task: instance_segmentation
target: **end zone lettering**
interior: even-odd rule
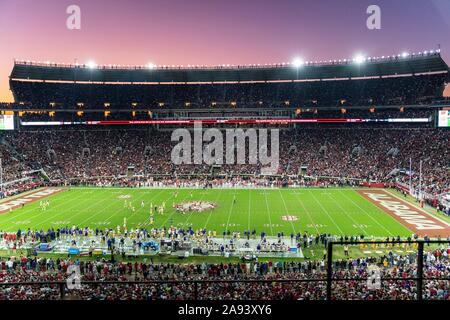
[[[364,197],[369,200],[405,226],[406,227],[421,236],[427,235],[430,236],[444,236],[449,234],[450,226],[444,222],[436,218],[422,210],[394,196],[383,190],[370,190],[372,191],[362,190],[357,191]]]
[[[0,204],[0,213],[8,212],[10,209],[14,209],[26,204],[36,201],[51,195],[62,191],[64,189],[58,188],[45,188],[47,189],[42,189],[32,193],[1,203]]]

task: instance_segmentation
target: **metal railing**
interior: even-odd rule
[[[385,278],[383,280],[403,281],[401,280],[410,281],[416,281],[417,289],[417,300],[423,300],[423,284],[424,278],[423,276],[424,262],[423,258],[424,254],[424,245],[439,244],[446,244],[450,245],[450,240],[412,240],[388,241],[342,241],[331,241],[327,243],[327,291],[326,289],[327,300],[332,300],[332,285],[333,281],[344,281],[341,279],[335,279],[333,276],[333,269],[332,265],[333,261],[333,247],[339,245],[358,245],[362,244],[373,245],[377,245],[381,244],[394,246],[395,245],[407,244],[408,245],[417,244],[417,277]],[[450,277],[439,278],[431,277],[424,280],[450,280]],[[359,280],[357,279],[350,279],[353,280]],[[367,281],[367,278],[363,280]],[[343,279],[348,281],[349,279]]]
[[[333,295],[333,283],[352,281],[362,282],[366,282],[370,279],[368,277],[346,278],[341,278],[333,276],[333,252],[335,247],[346,245],[388,245],[392,246],[405,244],[408,245],[417,245],[417,265],[416,276],[400,277],[383,277],[380,281],[414,281],[416,284],[416,292],[417,300],[423,300],[424,281],[448,281],[450,287],[450,277],[424,277],[424,249],[425,245],[440,244],[445,244],[450,246],[450,240],[412,240],[410,241],[330,241],[327,244],[327,263],[325,267],[326,277],[322,277],[306,279],[257,279],[235,280],[157,280],[123,281],[82,281],[81,286],[106,286],[106,291],[108,285],[127,286],[131,285],[142,286],[154,286],[158,287],[183,285],[192,286],[193,293],[184,292],[187,296],[191,297],[195,300],[201,299],[200,293],[200,289],[210,285],[231,284],[283,284],[326,283],[326,288],[323,293],[323,299],[330,300],[336,299]],[[36,282],[0,282],[0,289],[7,287],[32,286],[49,287],[56,286],[59,290],[59,299],[65,299],[67,294],[72,291],[68,290],[67,281],[40,281]]]

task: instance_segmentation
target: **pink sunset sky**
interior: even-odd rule
[[[7,80],[15,59],[41,61],[86,63],[91,60],[99,64],[132,64],[141,65],[149,63],[162,64],[237,64],[287,62],[299,57],[308,60],[323,60],[351,58],[359,53],[369,56],[379,56],[436,49],[441,46],[443,58],[450,64],[450,0],[413,1],[407,0],[388,1],[384,0],[193,0],[140,0],[118,1],[96,0],[0,0],[0,101],[13,101]],[[366,28],[367,6],[377,4],[381,7],[382,30],[370,30]],[[67,17],[66,8],[74,4],[81,8],[81,30],[69,30],[66,26]],[[450,96],[450,85],[445,92]]]

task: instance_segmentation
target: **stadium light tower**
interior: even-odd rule
[[[300,58],[296,58],[292,61],[292,65],[297,68],[299,68],[303,66],[304,65],[304,61]]]
[[[404,58],[405,58],[409,56],[409,53],[408,52],[404,52],[400,55]]]
[[[156,67],[155,66],[153,63],[148,63],[147,65],[147,69],[152,70]]]
[[[89,69],[93,69],[97,67],[97,65],[94,61],[90,60],[92,61],[88,61],[86,65]]]
[[[354,62],[358,63],[356,64],[361,64],[365,62],[366,60],[366,59],[363,55],[359,54],[354,57]]]

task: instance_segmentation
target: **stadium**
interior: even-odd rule
[[[327,63],[282,64],[262,66],[139,66],[133,67],[72,65],[16,61],[10,76],[10,86],[16,102],[2,105],[4,127],[14,130],[3,131],[1,147],[2,160],[1,245],[2,252],[22,252],[21,260],[2,260],[2,268],[9,271],[7,282],[33,282],[43,270],[46,283],[21,288],[2,287],[1,296],[7,299],[59,299],[66,270],[77,260],[81,265],[82,279],[92,281],[118,281],[99,292],[86,284],[79,291],[63,287],[64,297],[118,299],[117,290],[126,290],[129,298],[138,299],[216,299],[264,299],[321,299],[327,297],[325,260],[338,259],[330,265],[335,279],[369,277],[369,265],[381,266],[382,278],[381,288],[371,291],[350,289],[341,283],[332,283],[330,299],[418,299],[418,288],[414,279],[419,249],[424,274],[434,280],[422,279],[421,299],[445,299],[448,294],[448,253],[445,248],[450,236],[449,187],[449,131],[439,127],[450,115],[449,102],[442,94],[449,70],[439,51],[434,52]],[[170,135],[177,127],[184,126],[193,131],[194,123],[224,131],[239,128],[279,129],[279,169],[271,174],[262,174],[261,164],[175,164],[170,157],[174,142]],[[178,271],[197,283],[160,284],[145,281],[176,281]],[[201,283],[205,280],[254,280],[250,288],[239,283]],[[249,157],[250,142],[238,147]],[[367,286],[366,282],[351,279],[357,288]],[[141,260],[150,257],[157,262],[148,266]],[[275,282],[313,279],[318,282]],[[357,262],[356,271],[347,268]],[[29,272],[10,272],[22,268]],[[126,284],[131,279],[143,282]]]
[[[49,60],[36,51],[49,38],[27,38],[25,47],[15,50],[26,58],[7,63],[7,89],[13,99],[0,103],[0,300],[59,301],[103,300],[108,301],[244,301],[305,300],[309,301],[384,300],[449,301],[450,297],[450,79],[447,53],[440,47],[394,52],[393,45],[380,45],[385,53],[372,55],[360,53],[345,59],[326,53],[327,58],[310,59],[296,58],[289,62],[263,63],[255,53],[255,64],[188,64],[189,48],[199,48],[195,55],[214,56],[214,46],[208,42],[206,49],[177,29],[176,51],[167,43],[151,39],[152,50],[162,50],[163,57],[174,55],[180,64],[131,64],[136,52],[143,51],[146,33],[154,30],[144,23],[161,23],[162,12],[150,19],[128,18],[123,28],[132,20],[142,24],[133,37],[116,32],[111,43],[103,23],[96,21],[95,39],[75,50],[70,41],[79,45],[80,34],[67,38],[65,57],[96,48],[112,58],[117,42],[122,46],[121,64],[98,64],[93,61],[53,62],[52,44],[46,50]],[[245,34],[247,25],[236,20],[236,29]],[[265,34],[282,28],[272,21]],[[245,45],[226,54],[249,50]],[[20,27],[10,32],[21,36]],[[124,45],[130,38],[136,46]],[[163,39],[170,38],[169,26]]]

